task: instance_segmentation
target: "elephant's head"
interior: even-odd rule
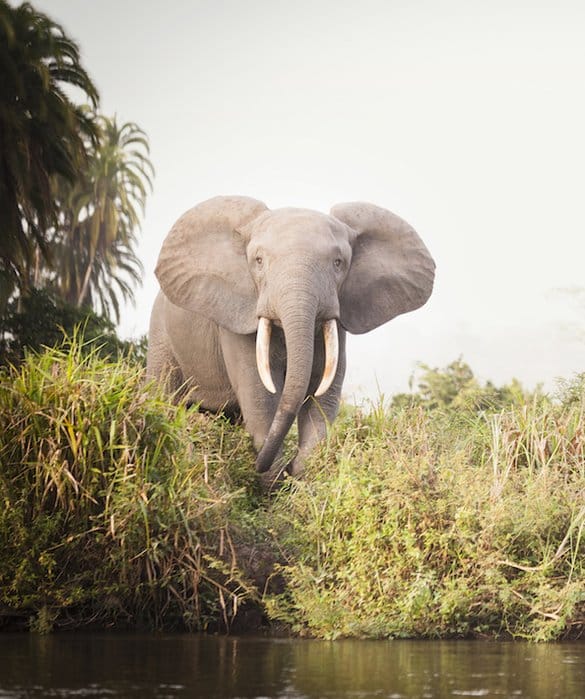
[[[283,328],[287,350],[287,368],[283,390],[269,434],[258,456],[257,466],[260,472],[269,468],[307,394],[312,370],[315,333],[322,325],[326,339],[326,372],[315,394],[326,393],[336,373],[337,322],[351,333],[363,333],[424,304],[433,289],[434,262],[416,232],[403,220],[386,210],[367,203],[346,203],[335,206],[329,215],[302,209],[269,210],[261,201],[243,197],[216,197],[193,208],[176,223],[163,245],[156,270],[163,291],[174,304],[207,317],[233,333],[257,335],[258,370],[266,389],[274,392],[268,359],[271,323],[279,324]]]

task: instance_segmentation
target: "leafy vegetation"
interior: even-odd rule
[[[378,637],[440,637],[509,635],[537,640],[548,640],[582,633],[585,628],[585,376],[568,385],[557,401],[539,394],[520,399],[517,385],[508,393],[513,399],[504,407],[491,408],[494,386],[475,387],[470,401],[468,380],[455,398],[430,411],[424,402],[428,385],[445,386],[452,378],[452,366],[445,372],[427,371],[422,394],[405,407],[375,406],[370,412],[350,412],[334,427],[327,446],[312,459],[306,476],[271,506],[278,538],[288,558],[282,569],[287,592],[270,601],[273,616],[291,622],[296,630],[328,638],[343,636]]]
[[[119,123],[96,112],[100,101],[97,90],[81,63],[79,49],[58,24],[26,3],[13,7],[4,0],[0,0],[0,216],[2,239],[0,249],[0,314],[5,315],[10,304],[23,299],[37,288],[47,289],[56,301],[103,314],[108,320],[119,321],[120,301],[133,300],[134,288],[141,280],[142,266],[135,251],[137,233],[154,172],[150,161],[147,135],[134,123]],[[81,96],[80,105],[71,95]]]
[[[135,251],[137,231],[140,227],[140,214],[144,212],[148,187],[152,186],[153,167],[148,157],[149,149],[148,138],[135,123],[125,123],[119,126],[116,120],[97,115],[95,119],[98,136],[97,143],[87,142],[88,163],[76,181],[72,184],[62,179],[57,182],[56,188],[60,206],[59,223],[51,237],[51,247],[54,252],[52,264],[35,269],[36,284],[50,288],[54,294],[72,306],[92,308],[119,322],[120,300],[133,300],[133,287],[140,282],[143,269]]]
[[[71,347],[49,350],[40,355],[29,354],[22,365],[3,374],[0,384],[0,557],[0,621],[13,624],[21,619],[33,629],[45,631],[55,626],[72,627],[84,624],[203,628],[229,622],[243,604],[257,592],[242,576],[236,562],[231,531],[245,527],[246,507],[254,490],[246,435],[220,418],[210,418],[170,405],[156,388],[144,385],[142,369],[125,360],[117,363],[102,359],[74,341]]]
[[[21,367],[4,370],[0,384],[0,622],[41,630],[86,625],[200,629],[256,627],[262,621],[320,637],[410,637],[509,636],[545,640],[581,635],[585,627],[585,420],[585,376],[565,385],[558,397],[524,394],[518,386],[498,394],[509,396],[506,404],[493,405],[493,385],[480,386],[461,365],[456,373],[475,381],[471,401],[467,379],[453,399],[429,408],[427,386],[449,384],[454,367],[422,373],[420,395],[364,410],[346,406],[325,444],[315,452],[302,479],[287,481],[278,493],[264,493],[255,476],[250,441],[243,429],[217,417],[171,405],[154,386],[145,385],[141,368],[127,358],[113,363],[73,340],[72,345],[28,355]]]
[[[70,183],[76,179],[78,170],[86,158],[86,137],[90,140],[96,137],[95,125],[85,110],[66,95],[65,88],[73,86],[81,91],[94,107],[98,103],[98,92],[81,64],[78,46],[66,35],[61,27],[44,14],[37,12],[28,2],[14,8],[4,0],[0,0],[0,73],[2,77],[0,92],[0,228],[2,235],[0,258],[0,304],[6,302],[16,286],[23,287],[27,282],[27,271],[33,263],[35,251],[49,259],[47,232],[57,221],[58,208],[51,180],[58,175]]]
[[[448,410],[452,413],[456,410],[479,412],[483,410],[494,410],[525,403],[529,397],[519,382],[515,379],[508,385],[497,387],[490,381],[482,386],[466,363],[460,357],[443,369],[432,368],[424,364],[419,364],[419,372],[416,393],[398,394],[393,397],[391,403],[392,408],[412,406],[420,406],[428,410]],[[411,383],[416,379],[413,375]]]
[[[72,336],[81,328],[84,341],[83,352],[95,351],[102,357],[109,356],[115,358],[130,355],[143,366],[146,362],[147,337],[143,335],[138,341],[122,340],[117,336],[113,323],[105,317],[98,315],[90,309],[73,306],[56,299],[44,289],[32,289],[29,294],[10,303],[6,312],[0,316],[0,364],[17,364],[22,361],[27,351],[38,351],[45,347],[55,347],[61,345],[65,337]]]

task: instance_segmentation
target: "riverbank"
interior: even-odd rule
[[[558,396],[528,395],[515,385],[502,390],[470,383],[447,400],[416,394],[363,410],[345,406],[326,443],[315,452],[302,480],[288,480],[278,492],[267,494],[254,476],[252,444],[244,430],[222,418],[170,405],[157,389],[144,386],[142,369],[129,361],[109,362],[77,345],[29,357],[20,368],[1,374],[0,392],[0,628],[27,628],[37,631],[81,627],[183,629],[196,630],[277,628],[318,637],[513,637],[548,640],[579,636],[585,629],[585,381],[577,379]]]

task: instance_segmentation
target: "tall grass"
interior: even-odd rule
[[[208,417],[171,405],[155,386],[145,386],[142,370],[128,361],[114,362],[103,359],[75,339],[70,346],[29,355],[20,367],[3,372],[0,379],[0,623],[20,619],[39,630],[93,623],[101,625],[138,625],[197,628],[229,624],[241,605],[257,594],[241,574],[231,540],[256,492],[248,465],[251,458],[246,435],[220,418]]]
[[[585,630],[585,379],[575,380],[557,398],[524,394],[516,384],[511,391],[485,390],[465,378],[465,390],[438,402],[424,395],[362,410],[346,407],[324,443],[313,454],[302,479],[289,479],[277,493],[265,493],[255,478],[250,440],[242,428],[223,419],[172,405],[130,360],[109,362],[74,339],[67,346],[28,356],[21,366],[0,373],[0,626],[26,625],[39,631],[80,626],[208,629],[257,627],[261,619],[298,633],[324,637],[407,637],[510,636],[543,641],[579,635]]]
[[[272,513],[287,561],[281,570],[287,585],[283,595],[266,600],[273,616],[290,622],[297,631],[319,636],[404,637],[507,636],[544,640],[580,635],[585,629],[585,383],[577,381],[558,401],[539,395],[495,411],[478,411],[471,405],[431,411],[415,405],[394,409],[380,405],[368,412],[353,412],[335,426],[327,445],[312,460],[305,478],[277,498]]]

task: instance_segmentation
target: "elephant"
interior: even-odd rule
[[[151,314],[147,360],[147,377],[165,381],[169,393],[199,404],[202,409],[240,415],[256,449],[257,472],[300,474],[309,453],[324,436],[338,412],[346,364],[346,332],[362,334],[397,316],[422,306],[433,291],[435,264],[423,241],[409,224],[386,209],[364,202],[336,204],[328,215],[303,208],[270,209],[262,202],[245,196],[218,196],[196,205],[179,218],[164,241],[155,270],[161,288]],[[291,462],[283,464],[282,444],[296,418],[298,427],[298,446]]]

